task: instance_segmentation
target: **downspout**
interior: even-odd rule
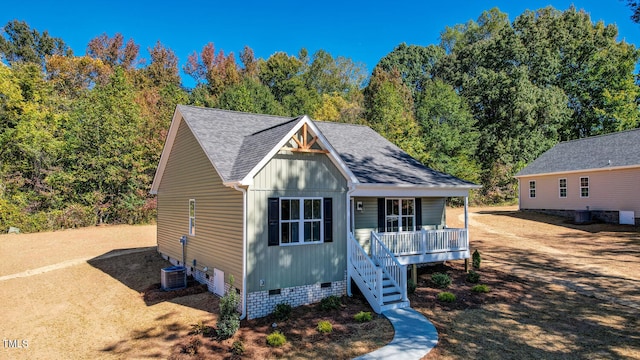
[[[346,237],[347,252],[346,267],[347,273],[346,280],[347,284],[346,285],[347,294],[350,298],[352,296],[351,285],[351,273],[350,269],[351,267],[350,263],[351,259],[351,247],[349,243],[349,235],[351,232],[352,225],[351,222],[352,215],[351,214],[351,194],[355,191],[355,187],[353,183],[348,182],[348,190],[346,194],[347,222],[346,231],[347,239]]]
[[[238,184],[234,184],[233,187],[235,190],[240,191],[243,195],[243,249],[242,272],[243,270],[242,279],[242,309],[240,319],[241,320],[245,319],[246,315],[247,303],[247,293],[246,289],[247,267],[246,263],[247,253],[247,193],[246,189],[242,188]]]

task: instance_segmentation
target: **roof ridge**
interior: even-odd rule
[[[299,121],[303,116],[300,116],[284,122],[276,124],[267,128],[259,130],[247,136],[253,136],[276,128],[285,125],[290,124],[290,123]]]
[[[178,106],[183,107],[187,107],[196,109],[201,110],[214,111],[230,113],[245,115],[253,115],[263,117],[269,117],[281,119],[291,119],[291,117],[279,115],[265,114],[255,113],[243,111],[239,111],[224,109],[208,107],[192,105],[179,104]]]
[[[593,139],[610,136],[614,136],[629,132],[640,131],[640,128],[637,128],[633,129],[629,129],[618,131],[602,134],[595,135],[582,138],[568,140],[559,142],[558,144],[564,144],[568,143],[581,141]]]

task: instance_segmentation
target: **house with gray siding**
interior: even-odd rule
[[[519,185],[519,206],[521,210],[536,211],[579,219],[586,213],[587,218],[581,220],[588,221],[590,215],[591,219],[614,223],[640,225],[640,129],[619,132],[564,142],[553,147],[516,174]]]
[[[297,306],[316,302],[327,296],[351,294],[351,279],[359,287],[376,312],[409,305],[406,289],[408,265],[469,258],[469,242],[466,212],[469,191],[479,186],[428,168],[366,126],[317,121],[305,116],[291,118],[179,105],[175,111],[151,190],[157,197],[158,227],[158,251],[175,265],[182,265],[199,281],[208,284],[210,291],[222,295],[233,287],[241,293],[241,317],[254,318],[269,315],[279,302]],[[445,200],[449,197],[460,197],[465,199],[465,228],[451,229],[445,226]]]

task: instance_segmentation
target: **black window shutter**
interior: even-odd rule
[[[324,242],[332,242],[333,238],[332,233],[333,233],[332,218],[332,198],[324,198],[323,200],[324,212],[323,216],[324,220]]]
[[[378,198],[378,217],[377,215],[378,221],[378,232],[385,232],[385,220],[386,216],[385,211],[385,198]]]
[[[279,198],[269,198],[268,201],[268,246],[279,246]]]
[[[420,230],[423,224],[422,223],[422,211],[421,198],[416,198],[415,201],[415,212],[416,230]]]

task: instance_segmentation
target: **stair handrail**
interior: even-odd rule
[[[375,297],[377,303],[377,307],[381,306],[383,303],[382,269],[377,267],[373,261],[355,238],[353,234],[349,233],[348,239],[349,247],[349,258],[348,260],[349,264],[358,270],[358,274],[354,274],[351,276],[357,276],[363,280],[361,274],[367,270],[362,267],[360,262],[354,262],[353,260],[358,254],[362,258],[369,268],[369,271],[375,271],[375,279],[369,283],[373,288],[370,293]],[[365,288],[360,290],[364,293],[366,292]],[[368,298],[367,294],[363,294]]]
[[[395,256],[383,243],[376,232],[372,231],[371,234],[372,258],[376,261],[391,280],[400,290],[403,301],[408,301],[407,292],[407,271],[405,265],[401,265]]]

